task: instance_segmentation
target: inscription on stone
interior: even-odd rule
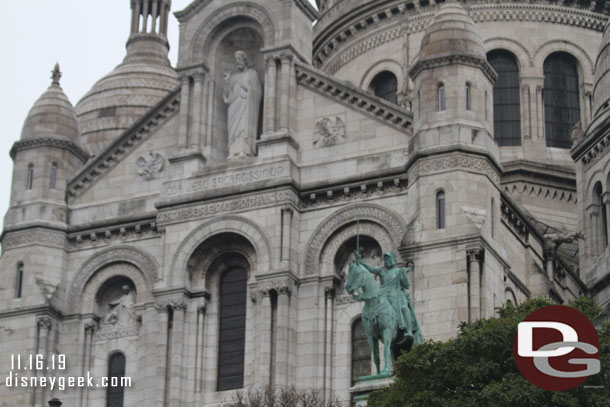
[[[269,180],[282,177],[289,173],[288,164],[280,164],[275,165],[256,167],[251,169],[206,176],[200,178],[169,183],[164,189],[164,196],[172,196],[199,192],[246,184],[254,182]]]

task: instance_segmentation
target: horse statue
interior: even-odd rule
[[[418,344],[422,342],[421,332],[417,323],[410,300],[402,290],[400,281],[401,277],[408,282],[404,269],[395,268],[395,262],[388,261],[386,265],[389,271],[399,272],[387,285],[380,286],[371,273],[381,273],[383,269],[376,269],[366,265],[359,260],[350,264],[345,289],[354,299],[364,302],[362,313],[362,320],[369,346],[373,355],[378,377],[388,377],[390,372],[390,358],[395,361],[402,351],[409,351],[414,343]],[[397,309],[397,304],[393,304],[390,298],[397,295],[405,295],[405,304],[410,310]],[[385,365],[383,371],[380,370],[379,341],[383,341]],[[395,259],[392,252],[383,256],[391,255],[391,259]],[[401,290],[396,295],[396,289]]]

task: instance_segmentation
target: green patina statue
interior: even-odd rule
[[[384,268],[378,268],[372,267],[363,263],[358,252],[356,252],[356,261],[350,264],[346,286],[346,290],[354,299],[365,302],[362,312],[362,320],[370,348],[373,355],[377,371],[376,377],[389,377],[389,360],[391,356],[394,361],[403,350],[409,351],[413,344],[420,344],[422,340],[421,331],[414,312],[413,304],[409,295],[404,290],[409,289],[410,283],[406,273],[412,269],[397,267],[395,254],[389,251],[383,255],[384,261]],[[380,371],[379,344],[380,339],[384,344],[384,353],[385,363],[383,371]],[[371,273],[380,276],[381,287]]]

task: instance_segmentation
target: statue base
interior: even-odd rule
[[[358,378],[355,385],[349,389],[356,407],[362,407],[367,406],[367,401],[369,396],[373,391],[388,387],[392,382],[392,377],[386,374],[376,374],[378,375],[365,376]]]

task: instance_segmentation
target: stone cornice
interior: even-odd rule
[[[89,155],[87,152],[71,141],[64,139],[49,137],[45,137],[27,140],[18,141],[14,143],[10,151],[10,157],[14,160],[17,153],[20,151],[45,147],[56,148],[63,149],[70,152],[78,158],[84,163],[89,159]]]
[[[343,104],[349,105],[361,112],[373,117],[382,122],[400,131],[404,131],[412,125],[413,118],[412,114],[401,109],[397,106],[374,96],[368,95],[361,90],[350,84],[342,82],[311,66],[306,65],[296,61],[297,81],[302,85],[318,93],[321,93]]]
[[[571,149],[571,156],[575,162],[582,161],[585,168],[589,168],[607,154],[610,149],[610,109],[607,109],[596,116],[587,128],[584,138]]]
[[[131,152],[156,129],[170,117],[178,112],[180,101],[180,87],[178,87],[155,106],[150,111],[127,130],[120,137],[107,147],[107,149],[92,161],[84,168],[69,182],[68,189],[68,196],[73,198],[80,196],[92,186],[94,182],[113,168],[125,157]]]
[[[308,0],[294,0],[295,5],[308,17],[311,22],[312,20],[312,22],[316,20],[320,17],[319,12],[310,4]]]
[[[420,59],[409,69],[409,76],[414,79],[423,71],[429,69],[450,65],[458,64],[471,66],[480,68],[493,84],[497,78],[497,74],[485,59],[477,56],[466,54],[449,54],[430,58]]]
[[[196,0],[191,3],[184,9],[173,13],[180,23],[184,23],[201,7],[206,4],[212,0]]]

